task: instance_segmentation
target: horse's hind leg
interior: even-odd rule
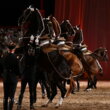
[[[94,76],[94,87],[96,90],[97,87],[96,86],[97,82],[97,78],[98,77]]]
[[[57,88],[55,83],[51,83],[51,92],[52,92],[49,99],[46,103],[47,104],[42,105],[42,107],[47,107],[51,102],[52,104],[52,101],[56,95],[57,93]]]
[[[64,83],[63,85],[60,81],[59,83],[57,83],[58,88],[60,89],[61,95],[61,96],[58,101],[55,107],[57,108],[62,105],[63,101],[64,98],[67,90],[66,89],[64,85]]]
[[[50,97],[51,92],[50,87],[48,83],[49,82],[44,81],[43,83],[45,87],[47,95],[48,100]]]
[[[93,88],[95,85],[93,80],[92,79],[88,79],[88,84],[86,89],[85,90],[85,91],[89,91],[89,90],[93,89]]]
[[[76,78],[77,88],[77,90],[75,91],[79,92],[80,88],[80,84],[78,78]]]

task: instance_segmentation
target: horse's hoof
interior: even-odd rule
[[[14,102],[17,106],[18,102],[18,101],[14,100]]]
[[[56,104],[55,108],[59,108],[61,106],[58,104]]]
[[[49,107],[47,106],[49,105],[45,104],[40,107]]]
[[[32,106],[34,105],[30,106],[30,110],[35,110],[34,106]]]
[[[42,95],[42,99],[45,99],[45,95]]]
[[[88,88],[84,90],[84,91],[88,92],[92,90],[92,88]]]
[[[55,106],[56,109],[60,107],[59,106]]]

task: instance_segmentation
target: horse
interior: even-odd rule
[[[75,31],[72,26],[69,20],[63,20],[61,24],[60,25],[61,31],[61,35],[60,36],[65,38],[67,42],[68,41],[71,41],[72,39],[70,37],[75,35]]]
[[[48,16],[48,18],[43,18],[45,28],[41,36],[46,35],[46,34],[50,36],[51,39],[57,39],[58,36],[59,38],[61,31],[60,26],[58,22],[54,16]]]
[[[88,87],[85,89],[92,88],[96,88],[97,79],[96,78],[97,75],[103,75],[103,70],[99,62],[100,61],[108,61],[108,57],[107,50],[106,48],[99,47],[99,48],[94,51],[94,52],[89,55],[84,55],[85,59],[87,63],[87,65],[89,65],[87,70],[87,67],[85,64],[86,69],[85,67],[85,69],[88,73],[89,71],[88,76],[88,81],[89,79],[88,83]]]
[[[36,35],[36,37],[42,33],[44,29],[44,24],[43,19],[38,9],[34,7],[33,8],[29,7],[28,8],[24,10],[22,15],[20,16],[18,20],[18,24],[21,28],[21,36],[22,34],[21,40],[21,44],[23,45],[22,43],[24,43],[24,45],[27,44],[29,41],[28,37],[29,38],[32,34],[35,38]]]
[[[62,77],[61,79],[58,74],[56,77],[56,71],[54,70],[53,69],[52,65],[49,60],[47,56],[47,55],[41,53],[43,52],[41,52],[36,62],[38,63],[36,64],[40,67],[38,68],[43,68],[40,70],[46,72],[47,75],[45,76],[49,75],[48,76],[49,84],[51,88],[52,92],[52,94],[49,99],[49,103],[52,99],[53,101],[53,99],[56,94],[56,89],[57,91],[56,87],[59,87],[62,95],[62,97],[60,101],[58,102],[57,106],[61,105],[58,103],[62,103],[63,99],[62,101],[62,98],[64,98],[66,91],[64,87],[62,87],[62,79],[61,81]],[[27,40],[22,42],[25,44],[25,49],[27,45],[29,43],[29,39],[30,35],[34,35],[37,33],[34,34],[34,31],[31,31],[29,27],[31,21],[30,20],[33,15],[30,14],[34,12],[35,14],[35,9],[30,13],[29,9],[25,9],[27,10],[27,14],[26,11],[24,15],[24,20],[22,21],[25,21],[20,24],[22,24],[21,26],[23,27],[21,27],[23,34],[23,39],[25,39]],[[66,67],[64,70],[66,71],[65,74],[68,74],[66,75],[70,74],[67,64],[63,57],[58,54],[57,53],[56,51],[54,56],[54,52],[53,51],[51,56],[53,60],[55,57],[58,58],[54,61],[55,63],[55,67],[57,64],[57,68],[61,70],[63,70],[60,68],[63,68],[62,65],[62,63],[64,63],[63,66],[64,66],[65,63]],[[26,23],[28,27],[26,30],[23,26],[26,24],[24,23]],[[55,76],[58,82],[54,81],[54,80]],[[36,27],[35,24],[33,28]],[[49,77],[51,77],[52,74],[52,78],[50,78]],[[41,75],[44,73],[42,72],[43,73],[39,75]],[[56,57],[57,54],[58,57]],[[60,65],[60,66],[58,65],[59,63]],[[44,67],[47,66],[47,68]],[[49,68],[52,67],[52,69]],[[41,49],[41,44],[40,47]],[[50,80],[53,79],[52,81]],[[37,32],[39,32],[38,30]],[[30,43],[32,43],[31,41]],[[41,62],[41,66],[40,64]],[[48,71],[47,69],[48,67]],[[64,73],[64,71],[62,72]],[[55,84],[55,88],[54,86]]]
[[[68,43],[69,46],[70,44],[73,48],[73,53],[76,54],[81,61],[83,65],[85,73],[84,71],[85,74],[86,72],[86,77],[87,75],[89,79],[88,80],[88,87],[85,89],[92,87],[96,88],[96,83],[97,79],[96,78],[96,74],[99,74],[102,70],[102,68],[99,63],[98,59],[102,59],[97,57],[95,58],[94,59],[93,55],[99,53],[98,57],[99,56],[101,56],[100,50],[101,52],[102,50],[102,55],[104,54],[106,55],[105,52],[103,52],[107,50],[102,48],[100,48],[95,51],[92,54],[88,55],[83,54],[87,52],[88,54],[88,50],[86,45],[82,45],[83,40],[83,36],[82,31],[80,28],[80,26],[76,26],[72,27],[72,25],[65,20],[66,21],[63,21],[61,25],[60,24],[62,32],[61,36],[65,36],[65,37],[68,41],[68,37],[71,35],[74,35],[75,38],[74,39],[70,39]],[[77,83],[77,91],[79,91],[79,81],[78,83],[77,79],[79,79],[79,77],[76,78]],[[92,62],[91,64],[89,60],[90,60],[91,58]],[[68,25],[68,29],[67,27]],[[106,57],[108,56],[106,56],[104,56]],[[69,33],[71,34],[68,34]]]
[[[21,30],[22,34],[21,38],[19,42],[19,45],[16,51],[16,54],[20,55],[19,54],[19,53],[22,54],[22,55],[19,60],[21,62],[25,62],[21,64],[24,64],[24,68],[21,70],[23,70],[22,72],[24,73],[22,78],[24,78],[25,79],[21,81],[21,92],[18,100],[18,104],[17,108],[18,110],[21,109],[22,100],[25,88],[27,83],[29,84],[30,92],[30,109],[34,109],[33,103],[34,103],[36,99],[35,100],[34,92],[36,88],[36,80],[39,80],[34,78],[38,77],[37,76],[37,75],[39,76],[40,74],[37,69],[39,69],[35,66],[37,66],[36,61],[37,63],[36,49],[36,45],[34,41],[36,36],[37,38],[39,34],[40,35],[44,29],[44,25],[42,19],[42,17],[38,9],[30,7],[26,9],[25,9],[23,13],[20,17],[18,21],[18,25],[22,26],[21,27]]]
[[[108,59],[107,49],[105,48],[100,47],[93,52],[84,53],[84,59],[86,59],[82,61],[83,67],[84,67],[84,71],[83,78],[87,78],[88,80],[88,84],[85,90],[85,91],[89,91],[87,90],[94,88],[98,88],[96,87],[97,81],[97,76],[100,75],[102,76],[103,74],[103,69],[100,64],[99,61],[107,61]],[[78,92],[80,88],[78,80],[80,78],[76,78],[77,84],[77,86]]]
[[[52,23],[55,34],[56,39],[57,38],[60,37],[61,31],[60,25],[56,18],[55,17],[51,15],[50,17],[49,15],[49,18]]]
[[[38,62],[40,66],[42,69],[42,70],[46,71],[47,76],[48,80],[48,84],[49,84],[51,90],[51,94],[48,101],[42,106],[48,106],[49,102],[50,104],[56,95],[57,93],[57,87],[59,88],[61,93],[61,97],[56,105],[56,107],[60,107],[58,106],[62,105],[62,103],[66,93],[66,89],[63,84],[62,82],[69,78],[71,73],[70,72],[70,68],[67,63],[65,59],[62,55],[59,54],[57,50],[53,50],[55,51],[45,53],[41,51],[41,53],[38,59]],[[41,47],[41,50],[43,50],[43,47],[45,46]]]

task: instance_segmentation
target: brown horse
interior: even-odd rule
[[[49,18],[52,23],[55,34],[56,37],[59,37],[61,33],[61,29],[59,24],[56,18],[52,16],[49,16]]]
[[[89,54],[86,54],[85,52],[84,57],[85,61],[82,61],[82,62],[84,69],[85,73],[84,71],[84,77],[87,78],[88,78],[88,85],[86,89],[86,90],[90,88],[96,88],[97,79],[96,78],[97,75],[103,75],[103,70],[99,62],[100,61],[107,61],[108,59],[107,49],[105,48],[99,47],[101,48],[96,49],[93,53]]]
[[[76,87],[74,86],[76,86],[73,77],[74,79],[76,77],[80,77],[78,76],[82,75],[83,69],[82,63],[81,62],[77,56],[73,53],[71,52],[72,48],[72,47],[65,44],[65,39],[62,37],[58,38],[57,38],[56,42],[59,53],[61,55],[65,58],[67,62],[70,67],[73,78],[72,77],[71,76],[70,83],[70,87],[66,95],[67,97],[72,90],[72,86]],[[52,20],[51,21],[54,25],[54,31],[60,34],[62,33],[60,32],[61,30],[58,24],[54,18],[55,17],[51,17]],[[70,23],[68,22],[70,21],[64,21],[67,22],[66,24]],[[70,30],[74,31],[73,30],[72,27]]]
[[[57,45],[58,50],[60,55],[61,55],[65,58],[67,62],[70,67],[71,71],[71,75],[72,77],[70,79],[70,87],[66,95],[67,96],[68,96],[70,92],[71,92],[73,87],[72,87],[73,85],[75,89],[76,86],[74,80],[74,78],[81,76],[83,73],[83,67],[82,63],[79,59],[75,54],[71,52],[72,48],[64,43],[63,38],[60,38],[58,39],[59,41]]]

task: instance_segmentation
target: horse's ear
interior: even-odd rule
[[[76,26],[80,28],[80,23],[79,25]]]
[[[51,16],[50,14],[49,19],[52,20],[53,18],[52,14]]]

